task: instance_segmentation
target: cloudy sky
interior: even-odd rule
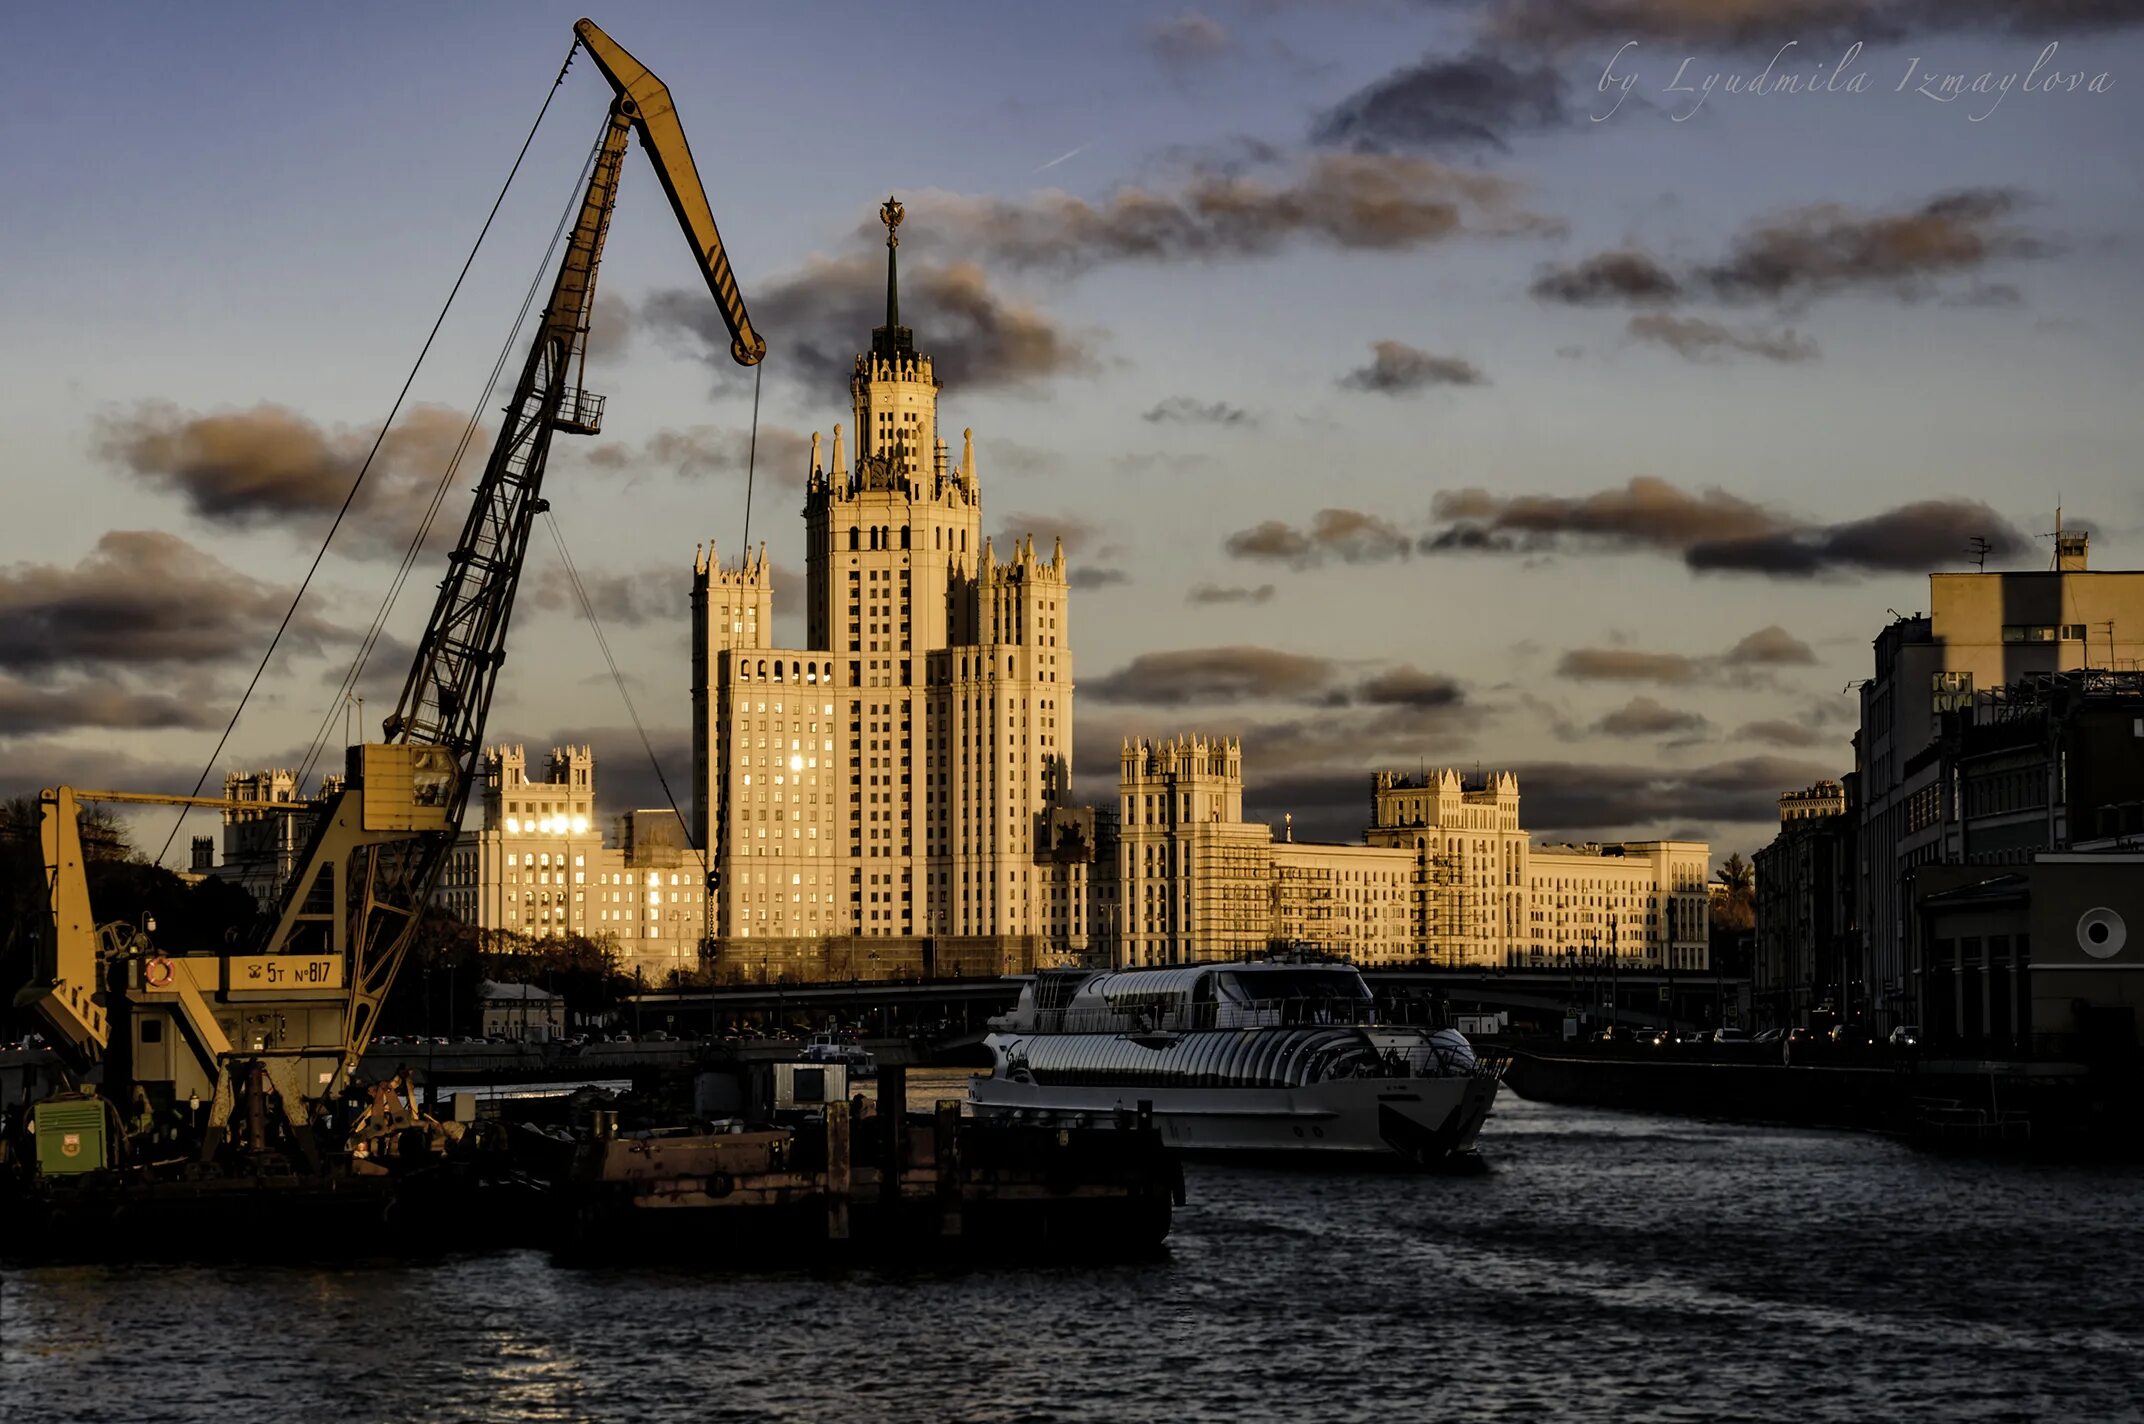
[[[943,428],[974,427],[990,528],[1063,535],[1074,559],[1080,791],[1106,799],[1122,734],[1241,734],[1255,810],[1337,838],[1358,830],[1373,767],[1516,768],[1528,826],[1544,836],[1704,834],[1723,852],[1761,844],[1777,792],[1847,768],[1852,698],[1886,611],[1926,607],[1926,576],[1987,538],[1990,568],[2041,566],[2057,502],[2095,530],[2098,567],[2138,564],[2144,361],[2144,4],[2136,0],[1205,0],[1196,8],[976,4],[624,5],[596,17],[672,87],[752,313],[768,343],[751,536],[770,545],[794,642],[805,442],[842,418],[847,362],[873,322],[883,276],[874,209],[889,191],[905,201],[903,312],[945,376]],[[200,773],[361,463],[567,50],[576,8],[469,5],[63,7],[20,36],[3,114],[10,335],[0,354],[8,515],[0,521],[0,781],[186,789]],[[546,490],[672,786],[687,795],[688,576],[696,541],[739,547],[751,402],[649,170],[632,158],[603,268],[591,385],[612,397],[601,438],[559,441]],[[214,770],[294,763],[344,729],[337,692],[473,413],[497,408],[485,380],[602,120],[608,90],[585,59],[571,68],[367,483]],[[607,804],[658,804],[661,795],[547,532],[539,532],[492,731],[533,744],[593,740]],[[390,707],[436,578],[437,549],[420,557],[360,683],[369,723]]]

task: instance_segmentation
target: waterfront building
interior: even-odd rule
[[[1473,785],[1449,768],[1414,778],[1395,772],[1378,772],[1372,777],[1372,822],[1365,835],[1370,845],[1413,849],[1415,856],[1411,937],[1427,960],[1454,965],[1490,965],[1515,963],[1533,947],[1526,902],[1528,837],[1520,825],[1518,780],[1509,771],[1492,774]]]
[[[2092,913],[2113,916],[2106,924],[2144,926],[2123,910],[2144,888],[2136,857],[2144,847],[2144,673],[2093,669],[2036,675],[1978,696],[1972,705],[1947,714],[1928,755],[1936,788],[1931,860],[1913,868],[1901,891],[1915,911],[1905,930],[1909,1016],[1936,1040],[2042,1049],[2133,1040],[2133,1004],[2118,962],[2078,961],[2078,952],[2106,946],[2079,939]],[[2048,906],[2065,906],[2074,924],[2049,921]],[[2093,904],[2074,903],[2079,885],[2095,886]]]
[[[1530,845],[1519,821],[1518,779],[1504,771],[1472,787],[1449,769],[1414,780],[1386,771],[1372,777],[1369,827],[1363,844],[1300,843],[1286,827],[1277,841],[1269,824],[1244,822],[1242,751],[1233,738],[1187,736],[1168,741],[1126,740],[1120,755],[1118,871],[1124,923],[1118,964],[1137,967],[1235,957],[1278,946],[1326,951],[1366,965],[1426,962],[1468,967],[1556,967],[1581,958],[1636,968],[1709,969],[1708,846],[1701,842],[1659,841],[1574,846]]]
[[[577,936],[615,945],[622,970],[655,985],[698,969],[705,922],[703,858],[687,844],[680,821],[669,809],[628,811],[614,821],[612,841],[606,845],[596,810],[594,754],[588,746],[553,748],[538,780],[530,776],[524,747],[486,750],[479,827],[464,829],[443,870],[435,900],[471,927],[537,938]]]
[[[310,812],[254,810],[249,805],[302,804],[295,771],[277,768],[245,773],[226,773],[223,799],[251,804],[222,810],[220,863],[204,856],[200,838],[195,839],[190,863],[191,871],[232,881],[251,894],[264,912],[274,912],[311,834],[314,817]],[[325,799],[342,786],[341,776],[328,776],[316,801]]]
[[[2024,1051],[2047,1057],[2091,1061],[2128,1061],[2137,1052],[2139,1015],[2144,1009],[2144,883],[2144,847],[2132,840],[2125,848],[2036,853],[2023,863],[1924,866],[1916,882],[1915,1020],[1924,1043],[1984,1051]]]
[[[1710,970],[1709,844],[1695,841],[1658,840],[1637,842],[1532,845],[1525,888],[1530,941],[1523,964],[1562,964],[1591,951],[1595,958],[1628,967],[1697,972]]]
[[[1855,920],[1862,939],[1842,976],[1850,987],[1840,1012],[1887,1029],[1917,1013],[1909,966],[1913,872],[1946,859],[1944,758],[1935,750],[1945,712],[1969,711],[1989,692],[2051,673],[2136,666],[2144,651],[2144,572],[2091,572],[2088,535],[2071,531],[2057,534],[2054,567],[2047,570],[1931,574],[1928,612],[1895,618],[1874,642],[1874,674],[1863,686],[1856,763],[1861,798]]]
[[[1233,738],[1183,736],[1167,741],[1125,740],[1120,751],[1118,874],[1123,931],[1119,966],[1148,966],[1240,957],[1266,951],[1275,940],[1271,827],[1242,820],[1243,776],[1240,742]]]
[[[695,556],[693,591],[694,830],[716,859],[712,952],[739,965],[810,964],[823,948],[864,940],[872,960],[935,962],[936,940],[956,941],[966,953],[997,947],[1007,969],[1087,950],[1093,909],[1094,813],[1071,805],[1072,683],[1068,566],[1061,542],[1041,554],[1030,534],[1001,551],[982,532],[980,477],[970,430],[955,465],[939,432],[941,380],[899,316],[896,259],[900,205],[889,202],[887,317],[855,360],[848,389],[855,458],[836,423],[829,456],[815,433],[806,473],[806,637],[786,648],[773,637],[771,569],[763,547],[726,567],[710,545]]]
[[[1775,840],[1755,853],[1755,951],[1752,972],[1753,1003],[1761,1026],[1807,1026],[1815,1009],[1843,998],[1842,974],[1855,940],[1853,919],[1857,814],[1850,775],[1842,781],[1825,780],[1778,797],[1780,828]]]
[[[477,995],[481,1005],[480,1031],[484,1037],[533,1042],[549,1042],[564,1038],[566,1009],[564,997],[533,984],[505,983],[486,980],[478,984]]]

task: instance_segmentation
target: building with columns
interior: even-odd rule
[[[718,958],[770,964],[833,941],[960,942],[1007,947],[1015,964],[1088,947],[1093,818],[1070,805],[1072,691],[1067,564],[1061,543],[1041,554],[1031,535],[1002,551],[982,534],[980,478],[970,430],[955,465],[939,432],[940,379],[898,311],[897,250],[900,204],[888,200],[888,309],[850,375],[850,430],[834,425],[830,450],[814,434],[806,485],[806,628],[801,644],[783,647],[773,638],[771,572],[763,547],[726,567],[710,545],[696,556],[692,591],[696,835],[715,855],[713,949]]]
[[[607,845],[596,812],[594,755],[588,746],[553,748],[538,780],[530,776],[525,749],[517,746],[486,750],[479,827],[463,831],[444,868],[434,900],[473,928],[539,938],[577,936],[614,945],[623,971],[660,986],[674,973],[697,970],[705,919],[703,859],[687,845],[677,815],[668,809],[627,811],[616,819]]]
[[[1388,771],[1373,775],[1365,844],[1303,843],[1243,818],[1242,750],[1234,739],[1187,736],[1168,741],[1126,740],[1120,758],[1117,852],[1121,908],[1114,963],[1141,966],[1230,958],[1282,946],[1342,955],[1364,965],[1428,962],[1459,967],[1557,967],[1581,956],[1638,968],[1709,969],[1708,845],[1684,841],[1534,846],[1520,826],[1518,778],[1503,771],[1472,785],[1451,769],[1413,779]]]

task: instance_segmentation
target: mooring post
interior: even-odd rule
[[[880,1068],[877,1084],[880,1137],[880,1213],[889,1231],[900,1206],[905,1149],[906,1066],[888,1066]]]
[[[850,1233],[849,1209],[852,1174],[852,1104],[845,1099],[826,1104],[826,1160],[827,1236],[832,1241],[846,1241]]]
[[[937,1205],[942,1236],[955,1237],[962,1235],[963,1175],[958,1134],[962,1103],[958,1100],[944,1099],[937,1102],[933,1138],[936,1178]]]

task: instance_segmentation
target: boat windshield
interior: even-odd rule
[[[1225,1002],[1244,1004],[1282,1000],[1328,1000],[1367,1004],[1373,997],[1359,974],[1352,969],[1335,970],[1305,969],[1264,970],[1251,974],[1225,972],[1220,975],[1221,996]]]

